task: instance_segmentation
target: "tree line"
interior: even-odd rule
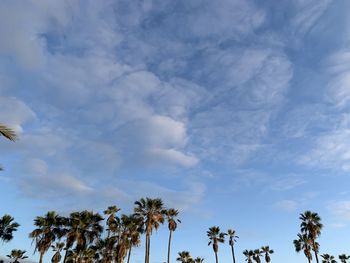
[[[161,199],[142,198],[135,202],[134,214],[117,216],[120,209],[116,206],[110,206],[103,213],[106,217],[88,210],[73,212],[67,217],[61,216],[54,211],[49,211],[46,215],[36,217],[34,221],[35,228],[29,235],[35,245],[34,253],[39,253],[39,263],[43,262],[44,255],[51,249],[55,252],[51,259],[51,263],[59,263],[63,259],[63,263],[117,263],[130,262],[132,248],[141,245],[141,236],[145,234],[145,252],[144,263],[150,263],[151,236],[153,231],[158,229],[161,224],[168,223],[169,237],[167,249],[167,263],[170,263],[171,242],[173,233],[181,222],[178,217],[179,211],[173,208],[166,209]],[[320,246],[317,240],[323,227],[320,216],[316,212],[306,211],[300,215],[300,232],[293,242],[296,252],[303,252],[308,262],[310,263],[314,260],[319,263],[319,252]],[[238,237],[234,229],[229,229],[226,233],[221,231],[218,226],[213,226],[206,232],[209,240],[208,246],[212,246],[216,262],[219,263],[218,252],[219,244],[224,243],[227,235],[231,249],[233,263],[236,263],[234,247]],[[9,215],[4,215],[0,220],[0,239],[4,242],[8,242],[13,239],[13,235],[20,225]],[[247,263],[261,263],[261,257],[264,257],[266,263],[271,261],[270,255],[275,252],[268,246],[264,246],[258,249],[242,251]],[[182,263],[203,263],[205,258],[197,257],[193,259],[189,251],[180,251],[176,260]],[[0,135],[12,141],[17,139],[16,133],[5,125],[0,123]],[[25,250],[15,249],[7,256],[16,263],[27,258]],[[337,263],[334,256],[329,254],[321,254],[322,263]],[[350,256],[343,254],[338,256],[341,263],[349,263]],[[106,219],[106,232],[102,223]],[[0,165],[0,170],[4,169]]]

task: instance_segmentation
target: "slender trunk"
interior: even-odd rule
[[[231,246],[231,250],[233,259],[233,263],[236,263],[235,259],[234,248],[232,244]]]
[[[128,253],[127,263],[130,263],[131,252],[132,246],[130,246]]]
[[[216,263],[218,263],[218,255],[216,251],[215,253]]]
[[[317,252],[315,241],[314,239],[313,241],[313,248],[316,260],[317,263],[319,263]]]
[[[67,263],[66,262],[67,257],[68,247],[65,252],[65,254],[64,258],[63,263]]]
[[[151,243],[150,240],[150,234],[148,237],[148,250],[147,259],[147,263],[151,262],[149,261],[150,259],[150,246],[151,248],[150,243]]]
[[[40,254],[39,263],[42,263],[43,259],[43,257],[44,253],[40,252]]]
[[[311,263],[311,259],[308,257],[307,256],[308,262],[309,263]]]
[[[145,248],[145,263],[147,263],[147,259],[148,249],[148,234],[146,233]]]
[[[171,246],[172,232],[174,231],[170,230],[169,238],[168,245],[168,254],[167,263],[170,263],[170,252]]]

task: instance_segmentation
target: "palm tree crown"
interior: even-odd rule
[[[14,218],[7,214],[0,218],[0,239],[4,242],[8,242],[13,239],[13,232],[17,231],[17,229],[20,225],[16,222],[14,222]]]
[[[18,263],[19,261],[19,259],[25,259],[29,257],[25,256],[26,251],[25,250],[13,249],[11,252],[11,254],[7,255],[7,257],[14,260],[13,263]]]
[[[275,252],[268,246],[264,246],[261,248],[261,252],[264,253],[265,253],[265,259],[266,263],[269,263],[271,261],[270,258],[270,254],[272,254]]]
[[[207,237],[208,235],[210,242],[209,240],[208,246],[212,244],[213,250],[215,254],[216,259],[216,263],[218,263],[218,254],[217,256],[218,250],[218,243],[224,243],[226,233],[220,232],[220,228],[218,226],[214,226],[210,228],[209,229],[207,232]]]
[[[320,256],[323,258],[322,263],[337,263],[337,262],[334,257],[334,256],[328,254],[324,254]]]

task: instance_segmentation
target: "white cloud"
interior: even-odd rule
[[[349,221],[350,221],[350,201],[346,200],[342,200],[344,201],[337,201],[331,202],[328,206],[329,211],[330,211],[337,220],[342,223]]]

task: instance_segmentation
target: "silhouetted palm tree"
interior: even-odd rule
[[[212,244],[213,250],[215,254],[216,262],[217,263],[218,263],[218,243],[224,243],[226,233],[220,232],[220,228],[216,226],[214,226],[210,228],[209,229],[207,232],[207,236],[208,236],[210,240],[208,244],[208,246]]]
[[[15,131],[5,125],[4,125],[0,123],[0,135],[3,136],[8,139],[12,141],[15,141],[17,139],[17,135],[16,135]],[[3,169],[0,165],[0,171],[4,170]]]
[[[312,250],[312,240],[305,234],[298,234],[298,239],[294,240],[293,243],[295,247],[296,252],[304,251],[304,254],[308,260],[309,263],[311,263],[312,259],[311,248]]]
[[[150,238],[152,234],[153,229],[158,229],[159,225],[164,223],[164,216],[163,203],[160,198],[153,199],[149,198],[141,198],[140,200],[135,202],[134,212],[137,217],[141,218],[143,223],[146,235],[145,254],[145,263],[149,263],[150,253]]]
[[[16,222],[14,222],[14,218],[7,214],[0,218],[0,239],[4,242],[8,242],[13,239],[13,232],[17,231],[17,230],[20,225]]]
[[[254,252],[253,260],[254,259],[256,263],[261,263],[261,259],[260,258],[262,253],[263,252],[259,250],[261,249],[255,249]]]
[[[261,249],[262,253],[265,253],[265,259],[266,263],[269,263],[270,261],[270,254],[273,254],[274,252],[273,250],[268,247],[270,246],[263,246]]]
[[[234,249],[234,245],[236,241],[237,238],[239,238],[236,234],[235,230],[231,229],[230,230],[229,228],[227,233],[229,237],[229,244],[231,247],[231,251],[232,255],[233,263],[236,263]]]
[[[302,214],[300,214],[300,218],[298,218],[302,221],[300,225],[301,229],[301,232],[307,235],[310,239],[312,243],[312,249],[314,252],[316,260],[317,263],[319,263],[318,256],[318,246],[316,246],[316,241],[317,237],[321,234],[321,230],[323,226],[320,221],[321,221],[321,219],[318,214],[310,211],[307,211]]]
[[[176,260],[182,263],[190,263],[192,262],[192,258],[189,252],[187,251],[181,251],[183,252],[178,252],[178,256]]]
[[[169,232],[168,248],[167,263],[170,263],[170,253],[171,245],[172,233],[176,230],[177,226],[178,223],[182,223],[181,222],[177,217],[179,213],[178,210],[171,208],[167,210],[166,211],[165,216],[166,216],[168,223],[168,227],[170,234]]]
[[[62,251],[64,247],[64,243],[62,242],[57,242],[56,244],[51,246],[51,247],[55,253],[54,254],[51,260],[52,263],[57,263],[61,260],[62,256],[61,255],[61,251]]]
[[[252,263],[252,259],[254,255],[254,251],[252,250],[247,250],[247,249],[243,251],[244,256],[246,256],[245,262],[246,260],[247,262],[248,263]]]
[[[7,257],[15,261],[11,261],[14,263],[19,263],[19,260],[28,258],[29,257],[25,256],[26,251],[25,250],[21,250],[13,249],[11,252],[11,254],[7,255]]]
[[[193,262],[196,263],[203,263],[204,262],[204,258],[198,257],[196,257]]]
[[[63,235],[61,227],[63,223],[63,219],[54,211],[50,211],[43,217],[39,216],[34,220],[34,224],[37,228],[30,233],[28,237],[32,238],[35,243],[35,249],[34,254],[37,250],[40,254],[39,263],[42,263],[44,254],[46,253],[56,239],[61,238]]]
[[[345,254],[341,254],[340,256],[339,254],[339,258],[341,261],[341,263],[347,263],[347,260],[350,259],[350,256],[349,256]]]
[[[322,263],[337,263],[337,262],[334,257],[334,256],[328,254],[324,254],[320,256],[323,258]]]

